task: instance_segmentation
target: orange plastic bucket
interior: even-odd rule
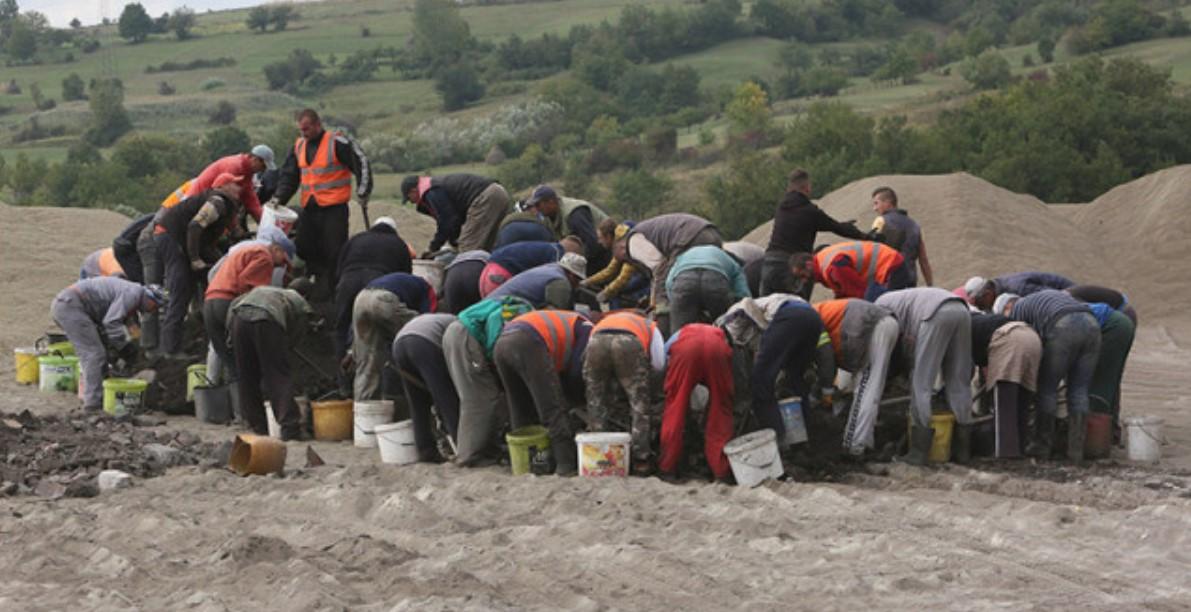
[[[352,439],[354,426],[353,415],[353,400],[333,400],[333,401],[312,402],[312,417],[315,440],[328,441],[339,441]]]
[[[1086,458],[1093,459],[1105,458],[1109,456],[1112,442],[1112,422],[1111,415],[1102,413],[1090,412],[1087,417],[1087,433],[1086,433],[1084,454]]]

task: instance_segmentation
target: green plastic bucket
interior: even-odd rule
[[[43,392],[77,392],[79,380],[78,358],[74,356],[43,355],[38,358],[39,374],[39,390]]]
[[[537,425],[521,428],[506,434],[512,474],[521,475],[532,473],[542,475],[553,473],[553,462],[549,448],[550,442],[547,428]]]
[[[63,356],[76,356],[76,350],[70,342],[56,342],[48,345],[46,350],[48,354]]]
[[[148,382],[140,379],[125,379],[115,378],[104,380],[103,385],[103,408],[105,412],[114,416],[121,416],[137,412],[141,409],[145,392],[148,386]]]
[[[194,402],[194,391],[196,387],[209,385],[209,380],[207,376],[207,366],[203,363],[188,365],[187,372],[187,381],[186,402]]]

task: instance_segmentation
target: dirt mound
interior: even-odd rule
[[[1191,199],[1191,164],[1160,171],[1115,188],[1074,212],[1072,216],[1097,245],[1098,249],[1117,260],[1122,276],[1112,285],[1124,288],[1146,318],[1157,317],[1186,316],[1186,304],[1191,298],[1191,275],[1184,270],[1182,264],[1187,252],[1186,238],[1191,235],[1191,218],[1188,214],[1188,203]]]
[[[840,220],[855,219],[862,229],[870,228],[875,215],[871,208],[871,192],[879,186],[891,186],[898,194],[901,207],[920,223],[938,286],[951,287],[960,286],[970,275],[990,276],[1032,269],[1057,272],[1082,282],[1123,286],[1121,279],[1115,274],[1113,262],[1070,217],[1052,210],[1035,197],[1012,192],[965,173],[945,175],[915,176],[903,175],[877,176],[855,181],[823,197],[818,203],[827,213]],[[744,239],[765,246],[772,230],[772,222],[768,222],[748,234]],[[828,234],[820,234],[821,242],[838,242],[841,238]]]
[[[49,314],[49,307],[55,295],[78,278],[83,259],[91,252],[111,245],[113,239],[132,220],[113,211],[94,209],[38,207],[16,207],[0,204],[0,284],[0,293],[3,297],[3,305],[0,309],[0,348],[7,354],[15,347],[29,345],[52,323]],[[11,359],[0,360],[6,370],[11,367]]]

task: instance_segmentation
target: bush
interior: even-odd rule
[[[469,103],[482,98],[485,93],[485,88],[478,75],[469,63],[461,62],[440,70],[435,80],[435,88],[442,97],[444,110],[451,111],[461,109]]]
[[[72,73],[62,81],[62,100],[67,101],[83,100],[87,99],[85,91],[85,84],[81,77],[76,73]]]
[[[250,150],[251,144],[248,134],[239,128],[232,126],[223,126],[210,131],[203,138],[201,147],[208,161],[213,161],[222,157]]]
[[[218,78],[206,78],[200,84],[200,89],[203,91],[209,91],[223,87],[226,85],[225,80]]]
[[[158,87],[158,94],[164,96],[170,96],[176,94],[176,88],[169,83],[165,81],[160,81]]]
[[[635,169],[640,167],[644,157],[641,145],[636,139],[626,138],[604,143],[592,148],[588,155],[586,162],[587,172],[596,173],[608,172],[618,168],[628,168]]]
[[[88,54],[93,53],[99,49],[101,45],[98,39],[93,38],[89,38],[83,40],[80,44],[80,48],[84,54]]]
[[[208,118],[209,123],[217,125],[229,125],[235,122],[237,111],[235,106],[231,103],[225,100],[221,100],[217,105]]]
[[[614,211],[620,216],[627,219],[642,219],[649,213],[664,207],[668,203],[673,187],[672,181],[666,177],[652,174],[645,170],[638,169],[623,173],[614,178],[611,185],[612,190],[610,203]]]
[[[98,147],[104,147],[110,145],[131,129],[132,125],[123,104],[124,94],[122,82],[118,79],[98,79],[91,82],[89,104],[92,115],[92,125],[84,135],[84,140]]]
[[[775,203],[784,191],[786,166],[773,156],[762,152],[748,151],[732,157],[726,172],[709,180],[704,188],[712,207],[712,220],[726,237],[740,237],[772,216]]]
[[[558,176],[562,172],[563,168],[561,161],[557,156],[547,154],[541,146],[535,143],[528,146],[519,158],[513,160],[509,160],[499,166],[498,173],[499,181],[511,191],[517,191],[535,186]]]
[[[1012,77],[1009,62],[1000,54],[992,50],[987,50],[977,57],[968,59],[961,65],[960,70],[961,75],[978,90],[996,89],[1008,84]]]
[[[168,61],[158,65],[150,65],[145,68],[146,74],[152,74],[162,72],[188,71],[195,70],[228,67],[236,65],[236,60],[229,57],[221,57],[213,59],[205,59],[201,58],[187,62],[178,62]]]
[[[676,128],[659,127],[647,130],[644,135],[645,148],[651,161],[655,162],[664,162],[669,160],[673,157],[677,150],[678,133]]]

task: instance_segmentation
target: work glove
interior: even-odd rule
[[[278,198],[274,197],[269,200],[265,205],[267,207],[272,209],[276,209],[280,207],[280,202]]]
[[[436,252],[432,250],[428,250],[420,254],[418,258],[423,260],[432,259]]]
[[[608,303],[611,298],[606,291],[600,291],[596,296],[597,301],[600,303]]]
[[[208,267],[207,263],[201,259],[196,258],[190,261],[190,266],[193,271],[198,272],[202,271]]]

